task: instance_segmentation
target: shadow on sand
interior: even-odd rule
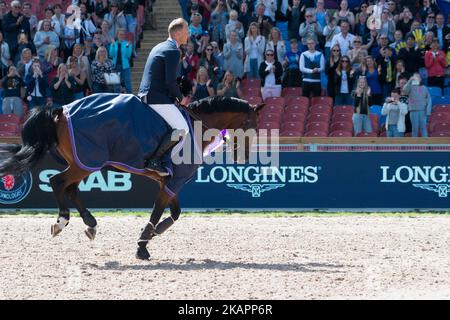
[[[207,259],[202,260],[188,259],[177,262],[171,261],[156,262],[152,264],[152,260],[148,263],[143,262],[140,264],[125,264],[123,265],[116,261],[106,262],[103,266],[95,264],[89,263],[83,265],[83,268],[88,269],[93,269],[111,271],[144,270],[170,270],[187,271],[210,270],[214,269],[219,270],[244,269],[282,271],[305,272],[316,272],[339,273],[344,272],[343,268],[348,266],[343,265],[324,263],[307,263],[303,264],[295,263],[283,263],[279,264],[265,263],[229,262],[218,261]]]

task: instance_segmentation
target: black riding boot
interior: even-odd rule
[[[146,160],[145,168],[148,170],[157,172],[161,176],[165,176],[169,175],[168,169],[163,166],[162,159],[166,153],[170,151],[179,141],[171,141],[172,131],[164,137],[157,150],[150,158]]]

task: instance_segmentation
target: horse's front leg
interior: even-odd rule
[[[150,254],[146,247],[148,243],[154,236],[158,234],[157,229],[159,221],[165,209],[168,205],[171,199],[171,198],[164,190],[164,188],[161,188],[154,205],[150,220],[147,224],[142,230],[138,242],[138,249],[136,255],[138,259],[146,260],[150,258]]]
[[[66,195],[72,202],[75,206],[81,217],[83,221],[86,226],[85,233],[90,240],[94,240],[96,235],[97,229],[97,222],[95,218],[82,202],[78,192],[78,188],[79,182],[78,182],[69,186],[66,190]]]

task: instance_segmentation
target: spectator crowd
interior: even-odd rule
[[[138,8],[152,4],[144,0],[74,0],[64,5],[62,2],[50,4],[42,10],[32,7],[35,2],[23,2],[15,0],[10,2],[0,1],[0,73],[1,81],[2,113],[23,116],[25,111],[24,104],[31,108],[38,106],[50,105],[57,107],[70,103],[91,93],[110,92],[132,92],[131,69],[142,35],[137,16]]]
[[[285,87],[302,87],[302,95],[309,98],[324,95],[332,97],[334,105],[352,105],[354,109],[354,133],[372,131],[369,119],[370,107],[374,105],[380,106],[381,115],[386,117],[387,135],[399,137],[412,130],[412,136],[427,135],[426,123],[431,111],[431,97],[428,87],[436,87],[444,90],[450,57],[450,22],[440,10],[435,0],[379,0],[375,1],[351,0],[179,0],[184,17],[189,22],[190,40],[183,52],[179,76],[189,79],[192,86],[191,94],[194,100],[214,95],[244,97],[243,79],[261,81],[261,92],[257,94],[264,100],[270,97],[279,97]]]

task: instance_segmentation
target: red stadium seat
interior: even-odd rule
[[[294,105],[298,105],[302,106],[304,105],[308,107],[309,107],[310,103],[309,99],[307,97],[299,96],[297,97],[292,97],[286,98],[286,104],[287,106]]]
[[[268,105],[274,105],[284,107],[286,103],[285,104],[285,99],[282,97],[270,97],[266,99],[265,102]]]
[[[378,132],[379,124],[378,115],[376,114],[370,114],[369,116],[371,121],[372,129],[372,131],[377,132]]]
[[[351,131],[349,132],[350,131],[334,130],[336,131],[332,131],[329,136],[332,137],[352,137],[353,135]]]
[[[307,120],[309,122],[324,122],[328,124],[328,123],[330,119],[330,114],[320,113],[314,113],[308,115]]]
[[[258,129],[268,129],[266,130],[275,129],[279,129],[280,127],[280,123],[278,122],[262,122],[258,124]]]
[[[353,122],[353,113],[334,113],[332,117],[332,122]]]
[[[8,114],[6,115],[0,114],[0,123],[13,123],[17,124],[21,123],[21,118],[18,116],[14,114]]]
[[[256,88],[261,88],[261,81],[258,79],[250,79],[246,78],[242,80],[242,84],[245,90],[251,87]]]
[[[281,119],[281,115],[278,113],[261,113],[259,117],[259,121],[262,122],[277,122],[279,123]]]
[[[432,130],[432,132],[436,133],[443,132],[449,132],[450,130],[450,122],[440,122],[435,124]]]
[[[306,115],[308,112],[308,106],[302,105],[290,105],[286,107],[285,112],[286,114],[289,113],[304,114],[306,117]]]
[[[335,122],[331,124],[330,131],[346,131],[352,133],[353,129],[353,123],[351,122]]]
[[[0,132],[5,133],[14,133],[19,134],[21,130],[20,131],[20,126],[16,123],[1,123],[0,126]]]
[[[304,136],[307,137],[327,137],[327,132],[321,131],[313,130],[311,131],[307,131]]]
[[[245,100],[249,103],[252,104],[261,104],[262,102],[262,98],[258,96],[246,96],[242,99]],[[267,107],[263,108],[263,111],[265,108]]]
[[[284,107],[276,105],[272,105],[266,104],[266,105],[261,111],[261,113],[276,113],[281,115],[284,111]]]
[[[302,131],[286,130],[287,131],[282,131],[280,134],[281,137],[299,137],[303,136],[303,132]]]
[[[310,109],[310,113],[320,113],[332,114],[332,108],[328,106],[324,105],[311,105]]]
[[[433,113],[435,112],[450,113],[450,105],[434,105],[433,108]]]
[[[447,131],[443,132],[434,132],[429,135],[432,137],[450,137],[450,131]]]
[[[306,124],[306,131],[319,131],[328,133],[328,123],[320,122],[310,122]]]
[[[288,121],[290,122],[283,122],[281,126],[281,130],[284,131],[299,131],[303,132],[304,130],[304,123],[300,122],[294,122]]]
[[[380,132],[379,136],[382,137],[387,137],[387,132],[385,131],[381,131],[383,132]]]
[[[333,98],[331,97],[322,96],[320,97],[312,97],[311,100],[311,105],[324,105],[332,107],[333,105]]]
[[[377,137],[377,133],[373,131],[369,133],[365,132],[361,132],[356,135],[358,137]]]
[[[284,116],[283,121],[288,122],[299,122],[304,123],[305,121],[305,115],[300,113],[285,113]]]
[[[248,88],[243,88],[244,96],[261,96],[261,88],[257,87],[250,87]]]
[[[294,97],[301,96],[302,94],[302,88],[300,87],[284,87],[282,91],[282,96],[285,97],[291,96]]]
[[[429,121],[430,123],[435,122],[449,122],[450,120],[450,113],[438,112],[433,112],[430,116]]]
[[[338,105],[333,107],[333,113],[335,114],[339,114],[343,113],[348,114],[346,113],[353,114],[354,112],[354,107],[350,105]]]

